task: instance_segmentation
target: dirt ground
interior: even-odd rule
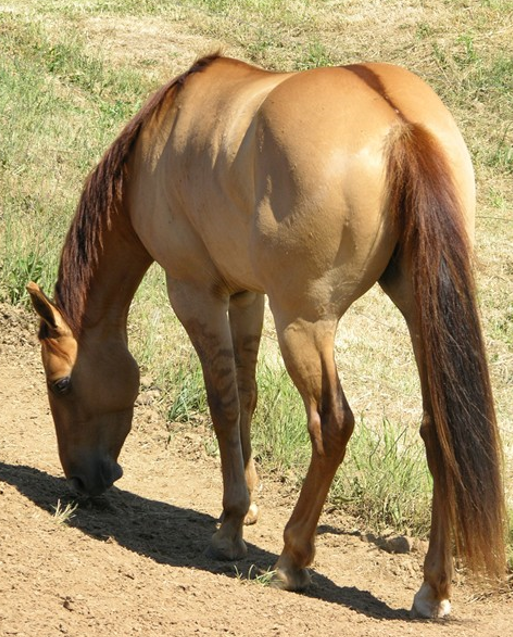
[[[149,399],[141,398],[132,431],[121,454],[125,475],[105,497],[82,503],[68,522],[60,522],[54,510],[73,501],[58,460],[52,421],[48,409],[33,322],[23,312],[0,305],[0,635],[26,637],[167,635],[181,637],[196,635],[271,636],[330,635],[396,637],[404,635],[457,637],[507,637],[513,635],[513,598],[510,593],[492,597],[481,595],[468,584],[457,584],[453,601],[454,614],[450,620],[441,622],[410,621],[407,613],[420,582],[424,543],[417,542],[408,554],[389,554],[359,531],[354,521],[336,512],[324,512],[320,522],[312,585],[304,595],[279,591],[250,578],[257,570],[272,567],[281,548],[281,533],[297,495],[288,484],[264,477],[260,498],[261,520],[245,530],[249,556],[235,564],[215,561],[204,553],[220,511],[221,489],[218,459],[207,454],[201,429],[182,426],[170,437]]]

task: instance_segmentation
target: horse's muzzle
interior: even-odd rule
[[[123,471],[121,467],[118,463],[111,460],[102,460],[97,464],[89,467],[84,471],[75,471],[69,478],[69,482],[72,488],[77,494],[94,497],[102,494],[113,485],[113,483],[122,477]]]

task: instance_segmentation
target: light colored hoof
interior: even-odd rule
[[[214,559],[228,561],[233,561],[245,557],[247,553],[247,548],[245,542],[240,538],[233,540],[226,537],[223,537],[221,529],[212,536],[210,545],[207,551],[207,554]]]
[[[437,600],[434,595],[431,586],[425,581],[414,597],[413,607],[412,608],[410,614],[413,619],[441,619],[448,616],[451,611],[451,606],[450,601],[446,599],[442,600]]]
[[[272,585],[274,587],[289,591],[301,591],[307,588],[311,582],[311,576],[308,569],[287,569],[277,566],[273,576]]]
[[[259,517],[259,510],[258,506],[254,503],[252,503],[244,519],[244,525],[251,525],[256,523]]]

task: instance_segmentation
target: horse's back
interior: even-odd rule
[[[471,171],[467,171],[464,146],[452,118],[435,94],[415,75],[391,65],[361,65],[313,70],[294,74],[273,74],[232,60],[220,59],[203,71],[187,79],[168,121],[155,135],[161,146],[155,166],[146,171],[140,199],[153,210],[144,210],[134,224],[149,252],[170,272],[179,272],[179,276],[200,276],[229,292],[252,289],[278,295],[287,289],[290,297],[308,297],[337,314],[373,284],[387,265],[397,241],[386,213],[386,158],[392,130],[409,122],[420,122],[433,132],[449,155],[451,164],[463,166],[464,182],[472,182]]]

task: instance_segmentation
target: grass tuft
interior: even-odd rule
[[[79,506],[78,502],[71,502],[63,505],[60,499],[59,499],[56,506],[54,508],[54,513],[52,517],[58,525],[64,525],[69,523],[74,516],[75,518],[75,513]]]
[[[236,564],[234,566],[235,576],[237,580],[243,583],[254,582],[264,587],[272,586],[275,580],[276,571],[271,569],[270,568],[264,571],[253,564],[251,564],[246,574],[240,571]]]
[[[181,361],[179,366],[175,368],[174,373],[171,377],[167,378],[165,385],[169,390],[170,407],[167,411],[167,420],[170,422],[192,422],[199,419],[203,420],[208,408],[205,388],[200,364],[196,354],[191,351],[189,356]]]

